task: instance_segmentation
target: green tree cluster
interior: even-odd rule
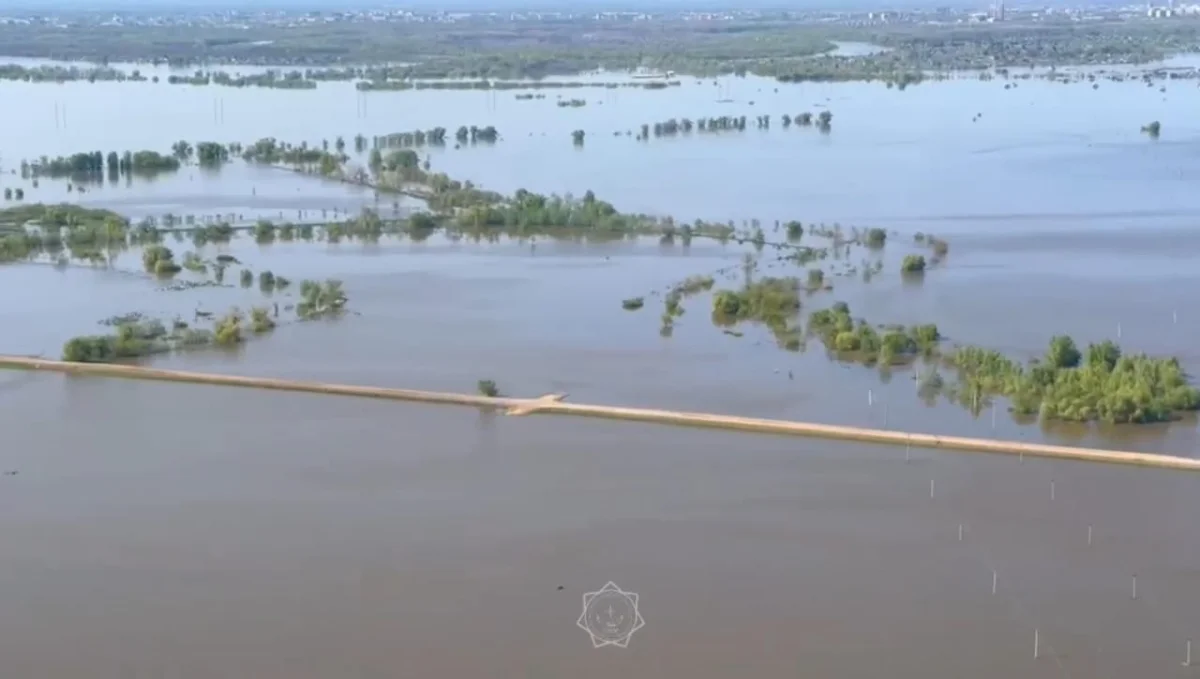
[[[157,275],[166,276],[173,275],[181,270],[181,266],[174,261],[174,254],[168,247],[161,245],[147,246],[143,251],[143,263],[146,270]]]
[[[116,334],[77,337],[66,342],[63,349],[62,360],[74,362],[102,363],[143,356],[163,351],[169,350],[170,346],[163,340],[168,334],[164,325],[156,320],[118,324]]]
[[[909,327],[897,326],[879,330],[864,320],[855,320],[851,315],[848,305],[840,302],[827,309],[818,310],[809,315],[809,332],[819,336],[826,347],[848,358],[870,365],[889,365],[907,362],[922,354],[932,354],[941,338],[937,325],[929,324]]]
[[[902,274],[907,274],[912,275],[924,273],[927,265],[925,258],[921,255],[906,255],[902,261],[901,266],[901,270]]]
[[[887,238],[887,233],[884,229],[878,228],[870,228],[866,233],[864,239],[864,243],[867,247],[874,248],[881,248],[886,244]]]
[[[1090,345],[1082,353],[1070,337],[1058,336],[1052,339],[1042,361],[1026,366],[991,350],[974,347],[959,348],[950,358],[967,388],[975,393],[1000,395],[1008,398],[1018,413],[1041,416],[1046,419],[1084,422],[1137,423],[1170,421],[1180,412],[1200,409],[1200,391],[1190,385],[1183,369],[1176,358],[1155,358],[1144,355],[1124,355],[1119,347],[1110,341]]]
[[[0,210],[0,224],[13,231],[0,237],[0,262],[17,260],[44,253],[55,254],[65,246],[71,249],[73,257],[95,261],[105,260],[101,250],[110,251],[126,247],[128,240],[128,221],[110,211],[65,204],[59,205],[31,204]]]
[[[786,237],[789,242],[795,242],[801,240],[804,234],[804,228],[801,222],[792,220],[786,223]]]
[[[233,346],[243,342],[242,327],[243,316],[237,311],[233,311],[220,319],[216,324],[214,330],[214,343],[220,346]]]
[[[341,281],[331,279],[322,283],[311,280],[302,281],[300,285],[300,292],[301,300],[297,305],[297,313],[302,318],[308,319],[336,313],[342,310],[347,300]]]
[[[461,144],[469,142],[473,144],[478,142],[491,143],[495,143],[498,139],[498,132],[494,126],[478,127],[473,125],[469,127],[465,126],[460,126],[457,130],[455,136],[457,142]]]
[[[270,315],[269,309],[263,307],[255,307],[251,309],[250,320],[252,331],[256,334],[260,334],[268,332],[272,330],[276,327],[276,323]]]
[[[229,150],[225,145],[215,142],[197,142],[195,149],[195,154],[198,164],[204,167],[218,167],[228,161],[229,157]]]
[[[730,326],[743,322],[754,322],[764,324],[783,348],[790,350],[799,350],[802,340],[795,320],[801,305],[800,299],[801,285],[799,279],[793,277],[781,278],[767,277],[756,281],[750,281],[740,290],[719,290],[714,294],[712,320],[717,326]]]

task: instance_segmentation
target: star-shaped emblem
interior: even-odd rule
[[[639,598],[637,593],[623,591],[614,583],[610,581],[600,590],[583,594],[583,611],[577,622],[578,626],[588,632],[595,648],[606,646],[628,647],[632,634],[646,624],[638,608]]]

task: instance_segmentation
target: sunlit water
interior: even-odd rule
[[[941,455],[892,449],[550,418],[513,419],[445,408],[40,375],[0,374],[0,420],[8,433],[0,466],[19,473],[0,477],[0,652],[12,676],[160,677],[635,676],[1044,677],[1184,676],[1184,646],[1199,624],[1194,479],[1167,473],[967,455]],[[432,167],[500,191],[594,192],[627,211],[741,222],[797,219],[892,229],[883,272],[870,282],[830,275],[835,290],[807,298],[808,311],[840,299],[874,322],[935,322],[951,340],[1034,357],[1057,332],[1085,342],[1118,336],[1127,350],[1178,355],[1197,373],[1200,318],[1189,304],[1197,281],[1197,89],[1194,83],[1076,85],[958,81],[890,90],[879,84],[781,86],[757,79],[724,79],[664,91],[546,90],[546,100],[516,101],[512,92],[357,93],[345,82],[299,91],[133,84],[0,85],[9,107],[0,134],[0,161],[8,172],[22,159],[88,150],[167,149],[178,139],[251,142],[265,136],[309,144],[437,126],[495,125],[504,137],[497,145],[430,151]],[[832,362],[815,341],[802,353],[783,352],[758,328],[737,339],[712,326],[706,296],[689,299],[670,339],[658,337],[660,293],[685,276],[718,272],[718,287],[739,285],[742,247],[697,240],[688,249],[642,240],[603,244],[450,241],[256,245],[245,235],[225,247],[254,271],[344,280],[353,313],[333,322],[288,323],[232,353],[204,351],[156,359],[159,366],[471,392],[482,378],[517,396],[566,390],[574,401],[670,407],[968,435],[1088,443],[1188,455],[1198,453],[1194,421],[1132,429],[1019,426],[1005,413],[922,403],[905,369],[882,381],[877,371]],[[37,265],[0,267],[0,310],[5,352],[57,354],[67,337],[102,330],[99,319],[134,310],[166,318],[295,299],[237,287],[160,293],[129,250],[107,271]],[[187,168],[173,177],[89,190],[83,201],[134,215],[235,213],[274,217],[376,204],[370,191],[235,163],[215,176]],[[832,134],[793,128],[639,142],[623,133],[666,118],[816,111],[834,111]],[[611,580],[641,594],[647,624],[625,652],[596,651],[576,625],[581,595]],[[947,237],[952,253],[918,285],[902,285],[896,265],[918,231]],[[25,200],[68,200],[65,182],[43,181]],[[797,271],[765,256],[757,276]],[[558,94],[589,99],[585,108],[557,108]],[[1138,128],[1159,119],[1164,136],[1152,142]],[[623,311],[621,299],[646,295],[645,310]],[[587,131],[584,149],[572,148],[571,130]]]

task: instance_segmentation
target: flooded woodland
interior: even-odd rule
[[[1200,316],[1191,294],[1199,282],[1200,91],[1193,81],[1060,82],[963,76],[901,88],[864,82],[794,84],[752,77],[680,78],[677,87],[362,91],[345,81],[300,90],[167,85],[168,69],[139,67],[163,82],[0,83],[8,107],[0,135],[0,188],[22,191],[0,209],[68,202],[155,226],[156,241],[128,242],[95,258],[48,254],[0,264],[3,353],[59,357],[72,338],[110,333],[103,321],[132,314],[189,329],[232,309],[270,311],[269,333],[249,317],[245,341],[142,358],[155,367],[467,392],[489,381],[507,396],[567,392],[572,401],[700,411],[1197,456],[1195,407],[1177,384],[1151,407],[1101,404],[1121,424],[1092,421],[1085,398],[1045,391],[1026,409],[1022,384],[968,371],[953,346],[992,351],[978,361],[1104,362],[1107,340],[1124,354],[1178,359],[1179,374],[1200,375]],[[1186,644],[1200,636],[1200,536],[1190,518],[1200,506],[1190,474],[658,427],[204,387],[0,373],[0,409],[8,434],[0,483],[0,652],[14,676],[162,677],[606,676],[1055,677],[1187,677]],[[400,194],[345,180],[389,134],[448,129],[446,144],[409,144],[424,170],[507,196],[571,196],[586,216],[603,200],[635,226],[618,232],[553,228],[495,208],[451,205],[437,228],[413,229],[414,215],[439,214],[419,189]],[[187,159],[172,172],[90,180],[21,171],[44,157],[147,150],[169,155],[178,141],[250,145],[267,138],[326,152],[343,139],[346,159],[339,178],[234,158],[213,169]],[[581,596],[611,581],[639,593],[646,624],[625,651],[595,650],[575,623]],[[496,141],[459,144],[456,129],[494,126]],[[364,213],[380,225],[366,238],[323,224],[364,223]],[[195,231],[224,222],[231,238],[197,241]],[[151,248],[173,252],[167,277]],[[569,80],[624,81],[612,72]]]

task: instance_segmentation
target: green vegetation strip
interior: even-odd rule
[[[510,414],[561,414],[764,433],[816,437],[962,451],[1016,454],[1050,458],[1196,471],[1200,471],[1200,460],[1174,456],[946,436],[702,413],[564,403],[561,395],[550,395],[535,399],[510,398],[299,381],[164,370],[113,364],[91,364],[44,360],[20,356],[0,356],[0,367],[38,370],[112,377],[232,386],[434,403],[507,408]]]

